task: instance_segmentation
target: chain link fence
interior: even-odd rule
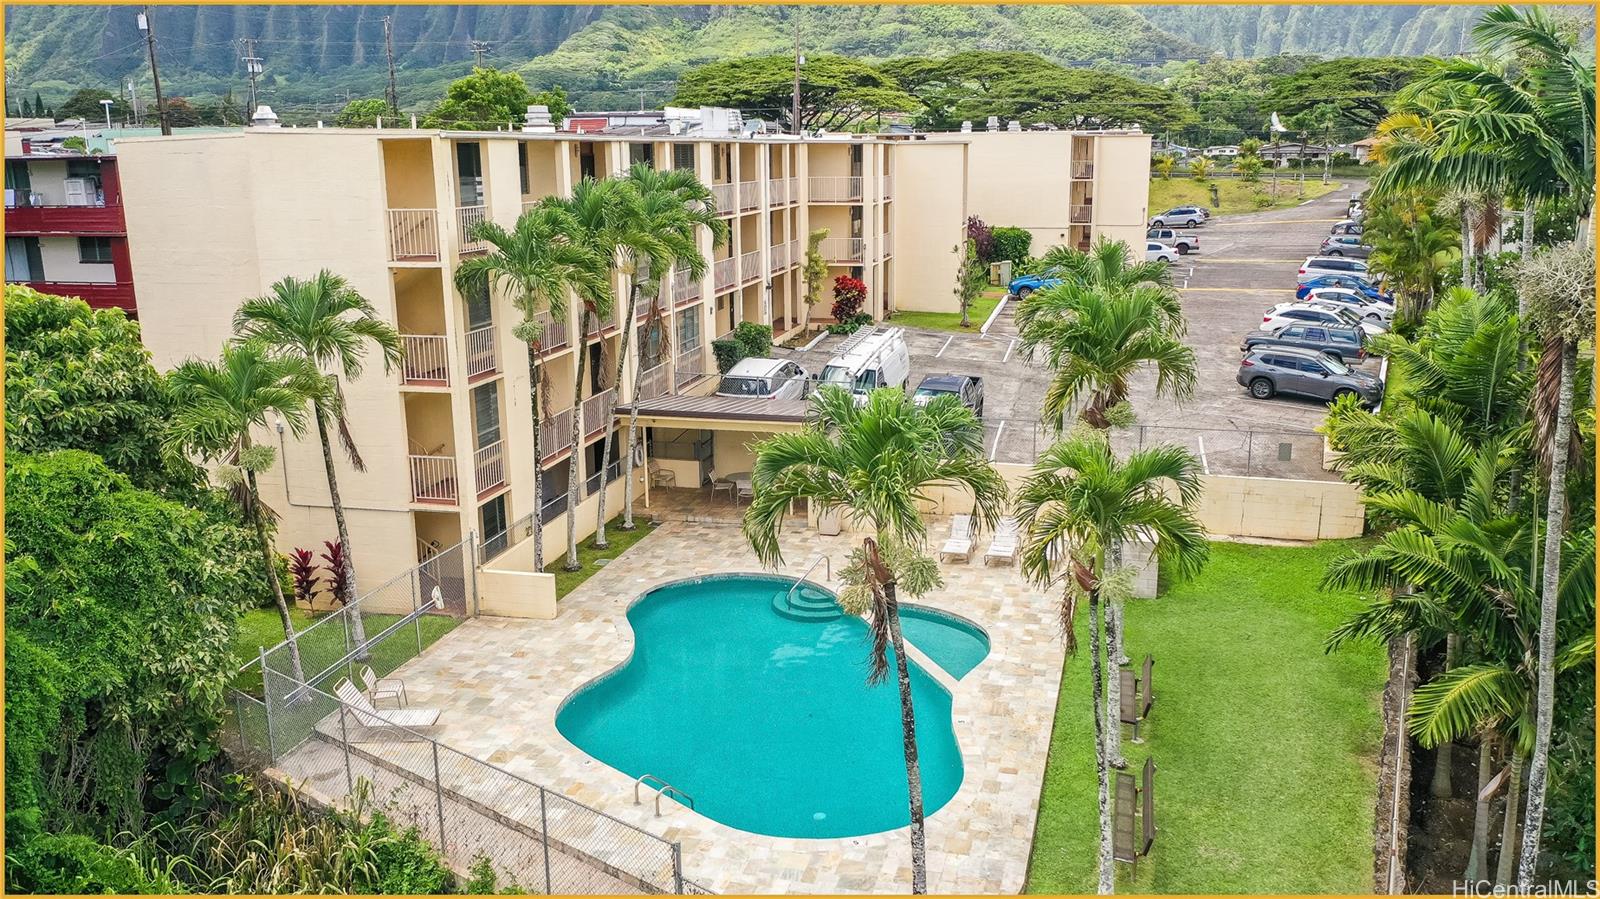
[[[1328,470],[1323,435],[1314,431],[1285,429],[1237,429],[1160,425],[1136,425],[1111,430],[1112,447],[1122,457],[1138,449],[1161,444],[1181,445],[1203,461],[1207,474],[1270,478],[1337,481],[1340,475]],[[992,462],[1033,464],[1058,436],[1036,420],[992,419],[985,421],[984,453]]]

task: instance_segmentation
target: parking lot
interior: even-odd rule
[[[1303,478],[1333,478],[1322,469],[1322,440],[1314,431],[1326,414],[1323,402],[1280,395],[1267,401],[1252,399],[1236,381],[1242,336],[1260,325],[1263,311],[1275,303],[1292,300],[1297,266],[1314,251],[1333,223],[1343,218],[1348,198],[1363,187],[1358,181],[1296,208],[1214,219],[1199,229],[1201,252],[1184,256],[1174,268],[1189,329],[1184,341],[1196,350],[1198,380],[1195,395],[1181,405],[1155,395],[1153,374],[1140,374],[1131,386],[1131,398],[1140,426],[1117,433],[1118,446],[1128,448],[1158,442],[1179,442],[1204,455],[1209,469],[1216,473]],[[1049,440],[1037,427],[1039,407],[1049,375],[1041,366],[1029,365],[1017,350],[1009,303],[986,336],[906,328],[911,358],[911,387],[928,373],[976,374],[985,380],[986,445],[997,461],[1030,462]],[[785,352],[814,373],[821,370],[843,338],[830,336],[807,352]],[[1378,360],[1368,360],[1365,367],[1376,372]]]

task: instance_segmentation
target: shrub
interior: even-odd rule
[[[1273,201],[1265,192],[1257,192],[1253,197],[1253,203],[1257,209],[1264,209],[1270,207]]]
[[[1025,229],[1014,227],[997,227],[992,230],[993,240],[992,255],[986,260],[980,252],[979,261],[991,262],[1010,260],[1014,267],[1018,267],[1028,258],[1031,247],[1032,234]]]
[[[321,556],[329,575],[326,583],[335,603],[343,604],[349,597],[349,588],[354,585],[347,584],[345,576],[346,570],[344,553],[341,541],[324,541],[325,551]]]
[[[734,338],[726,337],[713,340],[711,346],[720,375],[725,374],[743,358],[738,342]]]
[[[833,289],[835,300],[831,309],[832,317],[838,322],[844,322],[860,313],[862,305],[866,297],[867,287],[863,281],[848,275],[836,276]]]
[[[865,325],[872,324],[872,315],[865,313],[859,313],[849,318],[828,326],[827,330],[831,334],[841,335],[853,333]]]
[[[977,216],[972,216],[967,219],[966,230],[966,237],[975,243],[979,259],[985,262],[991,261],[994,250],[994,239],[993,230]]]
[[[772,327],[747,320],[739,324],[733,332],[732,338],[739,348],[741,358],[761,358],[770,356],[772,349]]]

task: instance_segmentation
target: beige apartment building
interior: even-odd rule
[[[583,483],[577,513],[580,538],[594,532],[603,436],[632,405],[657,404],[640,415],[685,487],[709,474],[750,468],[748,444],[763,433],[799,426],[799,410],[769,407],[761,416],[723,408],[686,412],[716,385],[710,342],[746,320],[771,325],[778,340],[804,329],[805,310],[800,270],[810,230],[828,228],[821,250],[833,275],[851,273],[869,285],[868,311],[880,319],[897,309],[950,310],[965,218],[978,211],[992,224],[1017,223],[1080,241],[1144,216],[1147,171],[1101,162],[1113,135],[1046,141],[1033,134],[846,136],[817,139],[676,127],[655,133],[485,132],[263,128],[220,134],[125,139],[118,142],[128,234],[144,339],[161,370],[193,357],[214,357],[230,335],[233,310],[280,278],[329,268],[345,276],[405,337],[405,362],[393,373],[372,366],[346,389],[350,426],[367,464],[362,473],[336,459],[364,591],[475,533],[493,562],[480,575],[480,590],[511,570],[536,580],[525,539],[534,516],[543,521],[548,560],[565,546],[568,475],[576,465]],[[458,292],[453,275],[461,260],[488,250],[465,235],[483,218],[509,225],[540,197],[567,194],[581,178],[615,176],[640,161],[662,168],[692,168],[711,188],[730,238],[718,247],[701,237],[709,266],[701,280],[676,272],[662,290],[670,349],[632,343],[620,384],[612,383],[623,330],[624,309],[580,336],[576,321],[550,322],[538,361],[547,382],[535,461],[530,351],[512,336],[519,314],[497,291]],[[280,516],[280,546],[315,547],[335,534],[317,437],[268,431],[256,436],[280,449],[280,463],[260,480],[264,498]],[[1073,153],[1083,145],[1096,163],[1088,173],[1113,172],[1127,184],[1073,176]],[[1035,168],[1050,186],[994,172],[991,165]],[[621,509],[622,484],[612,482],[607,513]],[[1072,218],[1078,198],[1095,210],[1084,223]],[[811,316],[825,319],[832,299],[827,289]],[[587,355],[584,382],[573,390],[579,352]],[[553,584],[532,587],[550,594],[540,613],[554,614]],[[1049,199],[1033,218],[1005,219]],[[635,368],[643,365],[641,395],[632,396]],[[581,445],[572,446],[573,415],[581,420]],[[536,470],[543,508],[532,508]],[[1147,162],[1148,147],[1124,155]]]

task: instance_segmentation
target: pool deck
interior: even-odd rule
[[[632,778],[586,755],[555,728],[556,709],[575,689],[628,659],[634,641],[624,611],[641,592],[668,581],[710,573],[763,570],[731,524],[672,522],[664,525],[564,598],[555,621],[484,618],[467,621],[395,674],[404,678],[412,707],[441,709],[437,739],[667,838],[683,842],[683,875],[719,893],[909,893],[911,876],[908,829],[851,838],[818,840],[761,836],[724,826],[670,801],[657,818],[650,802],[634,806]],[[953,715],[965,766],[965,778],[955,797],[927,821],[929,890],[938,893],[1017,893],[1023,889],[1064,656],[1054,600],[1024,582],[1015,566],[985,568],[981,556],[987,537],[979,539],[971,564],[941,564],[946,586],[915,601],[967,617],[987,630],[993,647],[987,659],[953,687]],[[830,554],[836,571],[859,538],[792,531],[782,537],[786,574],[798,575],[818,553]],[[935,519],[930,533],[945,533],[947,521]],[[824,581],[820,566],[812,579]]]

